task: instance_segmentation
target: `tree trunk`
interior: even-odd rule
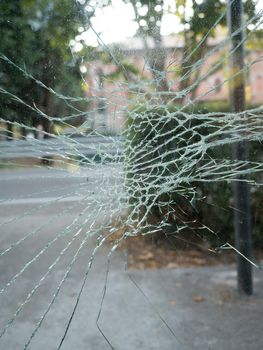
[[[6,132],[7,139],[8,141],[12,141],[13,139],[13,124],[8,122],[6,126],[7,128],[7,134]]]
[[[156,46],[155,48],[148,53],[150,57],[149,58],[149,63],[152,73],[156,86],[158,92],[162,92],[170,90],[167,81],[165,69],[166,59],[166,54],[165,49],[160,46]],[[165,99],[167,98],[166,96]]]
[[[22,139],[26,139],[26,128],[23,124],[20,128],[21,136]]]
[[[155,27],[150,30],[150,35],[154,42],[154,48],[150,49],[148,45],[147,38],[143,29],[140,22],[141,17],[139,15],[135,0],[132,0],[131,3],[133,7],[135,16],[139,29],[139,33],[143,43],[151,70],[152,75],[155,83],[157,92],[165,92],[169,90],[169,85],[168,85],[165,71],[166,57],[166,52],[162,45],[162,39],[159,27]],[[164,102],[167,102],[167,95],[160,94],[161,98]]]
[[[43,95],[43,104],[42,102],[44,112],[46,116],[45,118],[44,116],[40,119],[42,119],[42,123],[44,132],[44,137],[45,139],[50,138],[53,132],[53,124],[51,120],[51,113],[52,97],[49,91],[48,90],[44,90]]]

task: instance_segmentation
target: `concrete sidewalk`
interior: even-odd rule
[[[234,266],[181,269],[126,271],[124,262],[119,252],[114,255],[110,265],[107,283],[105,281],[107,266],[106,249],[104,247],[96,259],[89,275],[79,305],[61,349],[68,350],[104,350],[111,348],[105,339],[117,350],[177,350],[191,349],[198,350],[263,350],[263,274],[259,271],[255,271],[255,295],[249,298],[238,296],[236,292],[236,279]],[[83,255],[81,260],[71,275],[31,344],[29,349],[46,350],[57,349],[75,303],[82,278],[86,259]],[[38,314],[44,310],[52,293],[52,286],[56,284],[55,277],[48,283],[37,299],[32,300],[23,316],[8,330],[8,337],[3,338],[0,348],[9,350],[22,349],[26,339],[31,333],[38,319]],[[95,322],[100,311],[99,325],[105,337],[101,334]],[[102,295],[104,286],[106,286],[106,294],[101,308]]]
[[[258,350],[263,349],[263,336],[262,332],[263,310],[263,274],[256,273],[255,280],[255,295],[250,298],[237,296],[236,287],[236,273],[233,265],[228,267],[198,268],[171,270],[132,272],[133,277],[144,292],[153,308],[148,304],[149,309],[152,313],[151,320],[156,319],[154,325],[146,319],[144,325],[155,332],[148,344],[146,338],[141,348],[146,349],[165,349],[226,350]],[[158,311],[162,318],[171,329],[175,335],[174,337],[154,311]],[[135,349],[132,345],[129,349]]]
[[[136,349],[154,349],[181,350],[185,349],[206,350],[258,350],[263,349],[263,276],[261,271],[255,272],[255,295],[251,297],[240,297],[236,291],[236,274],[234,265],[225,267],[198,268],[171,270],[157,270],[135,271],[124,274],[112,272],[107,288],[107,294],[104,302],[101,320],[101,327],[115,349],[131,350]],[[90,347],[87,342],[87,349],[100,349],[101,347]]]

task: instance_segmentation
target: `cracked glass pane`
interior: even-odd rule
[[[187,348],[205,349],[207,345],[224,348],[223,338],[196,320],[188,340],[183,321],[177,322],[167,309],[165,298],[174,287],[177,291],[187,282],[187,274],[178,282],[176,268],[206,265],[208,261],[212,264],[222,256],[233,262],[233,256],[226,255],[229,251],[260,271],[260,256],[245,254],[243,240],[234,240],[234,229],[246,222],[253,227],[253,245],[262,250],[262,177],[263,49],[262,2],[251,0],[243,1],[244,12],[239,26],[234,19],[232,31],[230,8],[240,1],[206,0],[138,0],[17,0],[9,2],[0,1],[0,102],[0,228],[0,295],[1,305],[0,328],[0,348],[7,349],[105,349],[134,349]],[[212,278],[202,274],[199,285],[228,282],[232,286],[233,276],[221,271]],[[200,294],[196,290],[191,297],[193,309],[207,298]],[[167,268],[160,278],[143,268]],[[197,335],[202,331],[207,332],[205,346]],[[171,296],[167,304],[173,307],[179,303]],[[164,290],[159,302],[157,296],[162,286]],[[234,338],[228,345],[236,350]],[[251,203],[251,221],[249,217],[249,199]],[[143,269],[134,274],[133,269]]]

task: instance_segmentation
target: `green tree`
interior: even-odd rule
[[[23,14],[22,4],[22,0],[13,0],[15,1],[8,2],[0,1],[0,8],[1,15],[0,22],[0,33],[1,37],[0,46],[0,52],[8,57],[18,65],[22,67],[26,64],[32,67],[38,58],[38,54],[32,55],[27,54],[32,51],[32,46],[34,42],[34,36],[30,26],[26,18]],[[14,121],[19,118],[23,123],[26,112],[24,106],[18,103],[8,95],[7,96],[6,91],[28,102],[27,95],[30,89],[30,83],[28,80],[21,76],[21,72],[11,65],[6,60],[0,59],[0,86],[1,90],[0,99],[1,117]],[[9,131],[12,132],[12,124],[8,124]]]
[[[184,29],[182,33],[184,45],[184,48],[182,54],[181,64],[178,70],[179,80],[180,81],[179,88],[183,95],[189,93],[192,100],[194,100],[199,84],[201,80],[199,80],[204,56],[209,52],[210,48],[208,44],[209,38],[216,36],[216,31],[220,26],[221,30],[227,26],[226,15],[226,1],[222,0],[193,0],[192,15],[187,12],[187,4],[186,0],[177,0],[177,14]],[[246,19],[251,19],[255,14],[255,4],[254,0],[244,0],[244,8],[246,16]],[[224,61],[220,58],[221,64],[217,61],[214,65],[215,68],[210,70],[210,74],[214,74],[216,70],[221,69]]]
[[[25,3],[25,10],[35,34],[36,40],[36,51],[41,52],[37,65],[38,69],[37,74],[37,78],[46,86],[64,95],[83,96],[83,92],[81,89],[81,78],[79,70],[80,62],[80,57],[72,54],[69,47],[70,41],[74,39],[78,33],[78,28],[85,22],[84,6],[72,0],[36,0],[38,1],[27,0]],[[61,98],[56,97],[51,90],[41,88],[39,92],[39,103],[40,107],[45,114],[52,117],[55,116],[69,114],[76,109],[81,111],[83,106],[73,106]],[[47,136],[52,132],[52,125],[49,118],[41,118],[43,126]]]
[[[208,39],[215,36],[217,26],[226,27],[226,1],[222,0],[192,0],[192,9],[189,5],[189,1],[183,0],[175,0],[176,9],[173,13],[175,17],[179,18],[181,26],[183,29],[181,33],[184,45],[182,52],[181,62],[176,69],[179,80],[179,90],[187,93],[191,86],[191,97],[194,97],[198,87],[198,83],[202,65],[200,60],[203,58],[210,48],[208,46]],[[142,0],[124,0],[131,3],[133,7],[136,21],[138,25],[138,35],[142,38],[147,54],[147,58],[154,78],[157,83],[158,90],[168,90],[168,85],[165,74],[165,62],[167,53],[163,45],[161,33],[161,25],[164,15],[167,11],[167,5],[164,0],[156,0],[152,1]],[[252,18],[255,13],[255,0],[244,0],[245,11],[247,18]],[[153,49],[149,49],[147,39],[147,37],[152,39],[154,45]],[[171,14],[171,7],[168,10]]]
[[[69,42],[74,39],[78,33],[78,29],[85,20],[84,4],[70,0],[16,0],[11,2],[0,3],[2,13],[0,31],[3,39],[0,44],[0,52],[29,74],[24,74],[16,67],[6,60],[1,60],[0,65],[2,93],[6,90],[29,105],[36,105],[43,114],[35,112],[26,107],[17,100],[11,99],[6,93],[1,94],[2,115],[10,119],[11,114],[16,115],[16,120],[28,125],[42,124],[47,136],[52,132],[52,125],[51,121],[52,117],[78,111],[80,115],[88,104],[73,104],[58,96],[58,94],[77,96],[84,95],[81,86],[81,76],[79,71],[80,57],[71,53]],[[41,81],[42,85],[37,83],[36,80]],[[29,75],[35,76],[32,80]],[[50,118],[44,118],[46,114]]]
[[[165,73],[165,66],[166,52],[163,46],[162,38],[161,33],[161,24],[164,13],[164,1],[162,0],[149,1],[145,0],[135,1],[137,0],[126,0],[126,2],[130,2],[133,7],[136,21],[138,25],[138,35],[142,38],[146,52],[146,57],[152,73],[154,79],[157,86],[157,90],[162,91],[168,91],[168,85]],[[152,49],[149,49],[147,38],[151,38],[154,45]]]
[[[154,106],[147,106],[135,108],[129,122],[127,134],[127,185],[129,193],[130,201],[134,216],[146,233],[150,232],[170,234],[189,228],[191,232],[196,229],[196,224],[204,218],[207,219],[207,211],[197,206],[195,195],[200,192],[205,196],[211,192],[217,203],[226,202],[225,189],[219,183],[209,187],[210,192],[206,192],[209,186],[198,183],[179,183],[175,189],[176,178],[180,178],[181,173],[190,168],[190,172],[198,171],[198,162],[204,158],[202,152],[193,152],[193,157],[189,157],[188,152],[199,143],[199,136],[214,132],[209,125],[194,116],[201,112],[196,106],[194,112],[186,108],[185,112],[193,113],[193,118],[189,118],[178,110],[176,105]],[[184,96],[193,98],[200,81],[199,77],[204,60],[201,60],[209,50],[208,39],[216,35],[216,28],[220,25],[226,28],[226,3],[220,0],[213,0],[193,1],[193,11],[187,10],[187,2],[183,0],[176,0],[177,12],[173,14],[179,17],[183,30],[181,34],[184,40],[184,45],[181,55],[181,60],[178,66],[178,75],[179,87],[182,97],[178,100],[182,103]],[[145,21],[140,22],[140,17],[135,18],[143,28],[138,29],[141,36],[156,34],[148,28],[146,14],[150,7],[146,6],[141,13]],[[206,153],[209,159],[219,159],[224,153],[224,157],[229,153],[229,149],[222,153],[223,147],[218,150],[210,150]],[[255,11],[254,1],[246,0],[246,13],[251,19]],[[150,3],[158,13],[159,19],[163,17],[164,11],[164,5],[156,1]],[[225,228],[229,222],[224,214],[222,221]],[[134,7],[140,7],[142,3],[134,2]],[[170,177],[178,174],[172,182]],[[169,186],[164,185],[167,177]],[[191,164],[192,159],[196,165]],[[139,153],[139,158],[134,149]]]

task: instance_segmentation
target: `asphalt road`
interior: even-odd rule
[[[15,171],[5,170],[0,172],[1,191],[0,198],[0,203],[9,200],[13,200],[13,204],[30,203],[30,198],[32,203],[37,203],[37,200],[55,198],[62,197],[74,198],[78,197],[82,198],[88,194],[94,195],[107,194],[111,186],[115,187],[119,182],[120,186],[122,181],[121,174],[121,165],[109,165],[97,164],[75,170],[39,168],[16,170]]]
[[[40,336],[33,348],[40,349],[56,349],[64,331],[85,274],[89,269],[89,263],[97,243],[97,239],[101,232],[101,228],[111,224],[112,219],[121,212],[119,200],[123,191],[122,186],[121,167],[114,165],[104,165],[99,164],[73,171],[43,168],[16,170],[9,171],[5,170],[0,173],[0,185],[1,189],[0,202],[0,303],[1,307],[0,320],[0,349],[21,349],[32,333],[51,302],[59,287],[59,294],[54,300],[55,304],[50,307],[51,324],[51,333],[47,336],[50,341],[46,341],[46,336]],[[96,261],[95,267],[96,273],[94,286],[98,297],[103,286],[99,287],[100,283],[104,283],[107,259],[110,247],[100,247],[99,257]],[[57,302],[62,306],[55,316],[53,311]],[[41,333],[45,326],[43,322],[37,335]],[[97,335],[98,331],[93,321],[93,328]]]
[[[102,232],[98,229],[110,222],[112,213],[116,214],[122,208],[118,200],[122,191],[122,181],[119,168],[101,167],[81,169],[78,173],[57,170],[35,169],[0,172],[1,195],[0,216],[0,310],[0,350],[21,350],[30,339],[29,348],[33,350],[58,349],[78,298],[79,302],[61,349],[68,350],[102,350],[106,349],[127,350],[167,350],[259,350],[263,348],[262,326],[263,298],[263,280],[261,271],[255,271],[255,295],[250,298],[237,296],[235,266],[170,270],[126,271],[125,253],[118,250],[111,254],[112,246],[108,242],[100,247],[92,260],[99,236]]]

